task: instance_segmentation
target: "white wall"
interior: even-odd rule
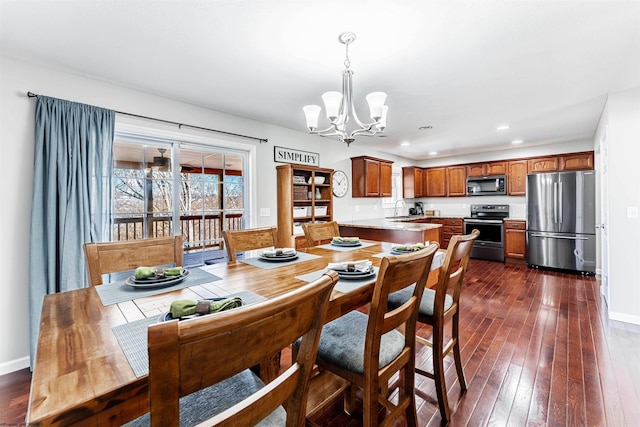
[[[628,207],[639,209],[640,200],[640,88],[633,89],[610,94],[596,133],[594,144],[598,145],[604,132],[606,132],[608,184],[608,194],[601,194],[602,202],[608,204],[609,258],[609,315],[611,319],[640,324],[640,219],[628,217]]]

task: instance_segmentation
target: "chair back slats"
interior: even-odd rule
[[[340,236],[339,225],[335,220],[330,222],[320,223],[310,223],[301,225],[303,229],[308,247],[312,247],[321,244],[328,243],[334,238],[332,237]]]
[[[276,246],[276,235],[277,231],[275,227],[262,228],[239,230],[223,230],[223,236],[227,251],[229,262],[236,261],[238,252],[240,252]]]
[[[277,353],[298,338],[304,337],[294,365],[258,392],[208,421],[206,425],[253,425],[283,403],[287,412],[288,426],[303,424],[309,376],[313,365],[331,291],[338,279],[336,272],[327,272],[319,279],[287,294],[260,303],[190,320],[159,323],[150,326],[148,344],[150,365],[149,382],[152,425],[173,425],[178,413],[176,403],[180,397],[210,386],[258,364],[263,359]]]
[[[182,266],[183,258],[182,236],[173,236],[171,237],[126,241],[91,243],[85,243],[83,246],[86,264],[88,269],[89,282],[91,286],[102,284],[102,275],[112,273],[131,270],[141,266],[148,266],[169,265]]]

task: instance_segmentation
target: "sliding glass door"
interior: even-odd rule
[[[204,145],[186,144],[174,141],[117,134],[114,145],[113,206],[113,240],[133,240],[182,234],[185,252],[184,264],[188,266],[221,261],[224,256],[224,245],[222,231],[226,229],[243,229],[248,221],[248,156],[246,152]]]

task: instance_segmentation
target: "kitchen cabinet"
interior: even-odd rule
[[[466,168],[464,165],[447,167],[447,197],[453,197],[466,196]]]
[[[417,198],[424,197],[424,190],[423,169],[418,167],[402,167],[403,175],[402,173],[403,181],[403,198]]]
[[[524,263],[526,255],[526,225],[525,221],[515,220],[504,220],[505,246],[504,245],[505,254],[505,261],[508,262]]]
[[[278,209],[277,224],[277,245],[283,247],[292,247],[301,248],[306,247],[306,242],[302,228],[302,224],[307,223],[333,221],[332,206],[333,200],[331,184],[333,170],[299,165],[287,164],[277,166],[277,205]]]
[[[560,162],[559,160],[560,158],[556,156],[552,157],[548,157],[536,158],[528,159],[528,173],[532,173],[553,172],[558,171]]]
[[[467,177],[480,177],[498,175],[505,175],[507,171],[507,161],[496,161],[498,162],[479,163],[467,165]]]
[[[585,170],[589,170],[594,168],[594,152],[581,152],[579,153],[575,153],[562,155],[560,163],[560,171]]]
[[[528,171],[528,162],[525,160],[518,160],[516,161],[509,161],[507,167],[507,194],[511,196],[522,196],[526,194],[526,178]]]
[[[441,237],[440,246],[442,249],[446,249],[452,236],[457,235],[463,235],[463,218],[431,218],[429,222],[436,224],[442,224],[441,233]]]
[[[438,168],[429,168],[424,170],[423,175],[424,179],[425,195],[427,197],[447,197],[447,167],[440,167]]]
[[[392,194],[392,161],[365,156],[351,158],[352,164],[352,197],[390,197]]]

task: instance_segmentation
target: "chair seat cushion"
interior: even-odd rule
[[[327,324],[323,328],[319,344],[317,357],[326,362],[347,370],[360,374],[364,373],[364,353],[368,316],[356,311],[352,311]],[[382,336],[381,340],[379,360],[379,368],[384,367],[396,358],[403,350],[405,343],[404,335],[393,329]]]
[[[433,316],[434,312],[434,305],[436,292],[431,289],[425,289],[419,307],[419,313],[423,315]],[[390,294],[388,298],[388,305],[393,308],[397,308],[406,302],[413,294],[415,285],[413,285],[397,292]],[[451,296],[447,294],[445,297],[444,308],[446,312],[453,304],[453,300]]]
[[[195,392],[180,399],[180,426],[192,426],[200,423],[210,418],[232,406],[264,387],[264,383],[250,370],[245,370],[236,375],[210,387]],[[286,425],[286,411],[280,406],[257,425],[263,427],[280,427]],[[126,424],[127,427],[150,426],[150,414],[148,413]]]

